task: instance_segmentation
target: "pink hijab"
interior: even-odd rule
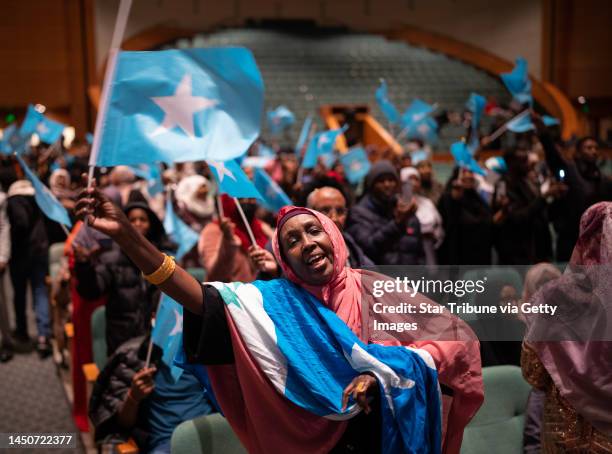
[[[612,435],[612,415],[610,408],[612,401],[612,342],[604,340],[595,340],[583,342],[556,339],[566,339],[569,331],[581,335],[592,333],[596,326],[607,326],[608,334],[612,322],[610,312],[612,297],[611,271],[612,267],[612,202],[601,202],[590,207],[583,215],[580,222],[580,233],[567,270],[563,276],[542,288],[534,297],[533,304],[560,303],[559,312],[580,315],[565,326],[544,317],[533,317],[528,323],[527,340],[535,351],[560,393],[576,410],[596,428],[608,435]]]
[[[368,319],[371,315],[371,307],[375,300],[372,296],[372,283],[376,280],[390,279],[383,275],[369,271],[352,269],[346,266],[348,253],[341,233],[333,221],[321,213],[306,208],[287,206],[280,210],[277,223],[278,227],[273,238],[273,248],[277,260],[288,279],[306,289],[336,313],[363,342],[390,345],[405,345],[426,350],[431,354],[436,364],[440,382],[453,390],[453,399],[445,398],[443,412],[444,425],[443,430],[444,440],[443,453],[459,453],[464,429],[482,403],[484,396],[479,348],[479,344],[475,335],[465,323],[447,313],[439,316],[433,321],[420,323],[421,329],[412,334],[413,340],[404,337],[400,339],[389,336],[376,338],[368,334]],[[309,214],[317,218],[330,239],[333,247],[334,263],[334,271],[331,280],[322,287],[308,285],[296,276],[285,260],[280,248],[280,231],[284,223],[290,218],[299,214]],[[384,297],[387,304],[397,304],[401,301],[393,295]],[[419,293],[415,298],[417,304],[421,302],[436,304]],[[388,321],[406,321],[406,316],[389,316]],[[366,302],[362,301],[362,295],[366,295]],[[363,315],[364,308],[367,313]]]

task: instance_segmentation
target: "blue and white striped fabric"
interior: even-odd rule
[[[427,351],[402,347],[390,347],[363,343],[336,314],[303,289],[284,279],[257,281],[249,284],[235,283],[212,283],[221,295],[247,349],[278,392],[297,405],[317,415],[334,420],[348,420],[362,410],[352,400],[346,410],[342,412],[342,394],[345,387],[357,376],[368,371],[376,376],[380,387],[382,422],[382,453],[440,453],[441,433],[441,404],[437,375],[432,358]],[[204,378],[206,374],[195,374]]]

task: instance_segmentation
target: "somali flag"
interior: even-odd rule
[[[282,105],[274,109],[267,112],[267,116],[268,126],[270,131],[273,135],[277,135],[290,126],[295,123],[295,116],[286,106]]]
[[[527,61],[523,57],[516,59],[516,65],[511,72],[499,74],[502,80],[508,90],[518,102],[522,104],[529,103],[531,106],[533,103],[533,99],[531,91],[532,87],[531,81],[529,77]]]
[[[560,120],[557,118],[547,115],[542,115],[542,120],[545,126],[548,127],[555,126],[560,124]]]
[[[254,168],[254,184],[257,189],[262,195],[264,197],[263,202],[264,207],[269,210],[276,213],[284,206],[293,205],[293,203],[283,190],[268,174],[263,168]]]
[[[475,150],[470,149],[470,147],[465,142],[459,141],[452,144],[450,148],[451,153],[455,161],[457,166],[467,169],[473,172],[481,175],[486,177],[486,172],[478,163],[473,156]]]
[[[336,141],[339,135],[343,133],[347,128],[346,125],[341,128],[317,133],[310,142],[307,149],[301,166],[306,169],[310,169],[315,167],[320,156],[331,155],[332,157],[325,158],[325,163],[328,167],[332,159]]]
[[[166,209],[163,226],[166,232],[178,245],[178,249],[175,255],[178,261],[195,246],[199,239],[199,234],[190,227],[177,216],[173,208],[172,202],[170,197],[168,197],[166,203]]]
[[[398,111],[396,107],[393,103],[388,97],[388,90],[386,82],[384,79],[381,79],[380,84],[375,93],[375,97],[380,109],[388,121],[392,124],[397,124],[400,120],[400,116]]]
[[[30,104],[28,107],[26,116],[20,128],[20,134],[23,136],[28,136],[36,133],[42,142],[48,143],[52,144],[59,140],[66,126],[63,124],[49,119],[43,114],[39,112]]]
[[[420,124],[431,113],[435,110],[435,106],[427,103],[416,97],[408,107],[402,116],[402,125],[406,127],[410,125]]]
[[[91,163],[98,166],[109,166],[161,162],[171,163],[204,160],[227,160],[236,158],[244,154],[259,134],[263,104],[263,82],[252,53],[244,48],[206,48],[140,52],[120,52],[117,57],[116,67],[106,102],[100,109],[104,114],[98,134],[100,143],[96,161]],[[92,158],[97,150],[95,140]]]
[[[305,120],[298,138],[295,149],[295,153],[299,155],[301,152],[302,148],[306,145],[312,124],[312,116],[308,116]]]
[[[137,166],[133,165],[129,166],[134,173],[134,174],[139,177],[143,179],[147,182],[147,187],[149,195],[154,196],[164,191],[164,187],[163,184],[160,170],[159,165],[155,164],[147,165],[149,164],[141,164]]]
[[[152,342],[163,350],[162,361],[169,367],[173,379],[175,383],[180,379],[184,369],[174,365],[174,359],[178,352],[182,347],[183,319],[183,309],[181,305],[165,294],[163,293],[156,312],[155,325],[152,331]]]
[[[425,143],[435,143],[438,139],[438,125],[435,119],[431,117],[427,116],[422,120],[418,122],[409,124],[405,127],[406,131],[406,136],[410,138],[418,138],[422,139]]]
[[[296,405],[316,415],[334,420],[348,420],[360,412],[358,405],[351,399],[346,410],[342,411],[342,394],[345,387],[357,376],[365,372],[372,373],[378,381],[380,393],[382,440],[381,452],[439,453],[441,448],[441,402],[435,364],[429,353],[423,350],[397,346],[392,347],[363,343],[336,314],[305,290],[284,279],[276,279],[269,281],[257,281],[248,284],[236,283],[227,284],[216,282],[211,284],[218,290],[226,305],[226,314],[231,317],[245,348],[252,352],[251,356],[276,390]],[[211,395],[213,391],[206,377],[204,366],[190,366]]]
[[[519,114],[514,118],[507,122],[506,127],[509,130],[515,133],[523,133],[535,129],[535,127],[531,120],[531,115],[528,113],[522,113],[524,114]]]
[[[15,153],[20,154],[24,154],[29,151],[32,135],[30,134],[22,135],[14,123],[12,124],[4,130],[2,138],[0,141],[0,153],[5,154],[10,154]]]
[[[228,161],[207,161],[219,188],[219,193],[225,193],[233,197],[242,198],[255,198],[263,200],[262,196],[235,160]]]
[[[352,184],[358,184],[366,176],[370,169],[371,165],[365,149],[362,147],[356,147],[351,149],[346,153],[342,154],[339,159],[344,168],[347,180]]]
[[[72,227],[72,223],[66,209],[51,192],[29,168],[20,156],[16,154],[16,157],[27,177],[31,182],[35,190],[35,200],[42,212],[49,218],[68,227]]]
[[[483,96],[476,93],[471,93],[469,98],[466,104],[466,108],[472,113],[471,124],[471,132],[470,143],[472,147],[477,147],[480,145],[479,136],[479,132],[480,124],[486,103],[486,100]]]

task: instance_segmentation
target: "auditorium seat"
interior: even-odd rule
[[[461,454],[488,454],[492,452],[499,454],[519,454],[523,452],[523,433],[527,400],[531,388],[523,378],[520,367],[504,365],[483,368],[483,379],[485,391],[485,400],[479,411],[465,429]]]
[[[221,414],[218,413],[204,416],[181,423],[174,431],[171,440],[171,449],[172,453],[191,454],[240,454],[248,452],[243,447],[227,421]]]
[[[375,101],[375,92],[381,77],[387,80],[390,98],[402,112],[415,96],[431,103],[438,103],[439,111],[447,109],[461,111],[471,91],[476,91],[485,96],[495,96],[498,101],[509,102],[509,96],[498,78],[476,68],[438,53],[402,42],[386,40],[383,36],[360,33],[334,33],[317,29],[309,30],[307,34],[290,33],[272,29],[244,28],[223,30],[208,35],[200,34],[190,40],[182,39],[163,48],[184,47],[188,43],[193,47],[243,46],[253,51],[263,77],[265,86],[265,108],[269,109],[283,103],[296,115],[296,124],[281,138],[281,143],[294,144],[306,115],[314,114],[320,130],[323,125],[318,115],[318,106],[326,104],[368,104],[377,120],[383,124],[387,123]],[[447,152],[451,144],[467,132],[464,127],[447,125],[441,128],[439,142],[434,149]],[[490,128],[490,118],[484,117],[482,123],[483,130]],[[268,132],[265,125],[262,131],[265,136]]]

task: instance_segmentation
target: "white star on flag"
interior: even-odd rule
[[[173,336],[182,332],[183,330],[183,320],[181,316],[181,315],[177,309],[173,309],[175,317],[175,325],[171,331],[170,330],[169,336]]]
[[[192,76],[186,73],[177,87],[173,96],[153,97],[150,99],[154,102],[164,111],[165,115],[163,121],[150,136],[155,136],[165,132],[177,126],[181,128],[189,137],[194,138],[194,113],[204,109],[210,108],[218,104],[218,100],[209,99],[204,97],[192,96]]]
[[[350,165],[350,169],[353,171],[357,171],[361,169],[362,167],[362,166],[361,162],[357,161],[353,161]]]
[[[327,134],[324,134],[320,136],[317,142],[317,147],[319,148],[323,145],[327,144],[330,140]]]
[[[222,183],[225,175],[226,175],[235,181],[237,181],[236,178],[230,170],[226,168],[224,163],[221,161],[209,161],[210,165],[215,168],[218,177],[219,183]]]
[[[36,128],[36,131],[42,134],[49,132],[49,130],[45,124],[43,123],[39,123]]]
[[[421,113],[414,113],[412,117],[413,122],[417,122],[424,118],[425,116],[425,114]]]
[[[422,124],[417,127],[417,131],[423,134],[429,133],[430,129],[429,125],[425,124]]]

